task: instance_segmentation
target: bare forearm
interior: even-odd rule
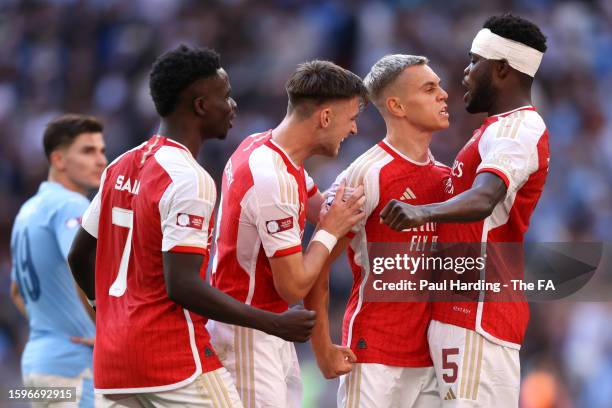
[[[328,316],[329,300],[329,266],[326,266],[319,276],[311,290],[304,300],[304,304],[307,309],[315,311],[317,316],[311,339],[313,351],[317,354],[327,347],[332,345],[332,342],[329,330],[329,320]]]
[[[444,202],[425,205],[424,208],[428,213],[428,218],[430,222],[469,222],[478,221],[483,219],[490,215],[497,202],[494,198],[478,189],[470,189]]]
[[[270,323],[273,314],[260,309],[250,307],[239,301],[212,287],[206,282],[198,277],[197,279],[185,279],[181,282],[175,282],[173,287],[169,287],[169,295],[172,300],[187,309],[210,319],[226,323],[252,328],[266,332],[271,331]]]

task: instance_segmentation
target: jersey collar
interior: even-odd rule
[[[295,170],[299,170],[302,168],[298,166],[297,166],[284,149],[270,137],[267,142],[265,143],[274,150],[278,152],[285,160],[286,161],[292,165]],[[270,130],[270,136],[272,132]]]
[[[188,148],[184,145],[178,142],[173,139],[166,137],[162,135],[157,134],[153,136],[152,136],[150,140],[148,141],[154,146],[160,144],[171,146],[184,150],[191,154],[191,153]]]
[[[534,106],[530,105],[526,105],[509,111],[487,117],[484,122],[487,123],[491,123],[496,121],[500,118],[506,117],[507,116],[518,111],[525,110],[535,111],[536,109]]]
[[[427,166],[433,162],[433,157],[430,151],[428,149],[428,159],[424,162],[419,162],[412,159],[402,153],[388,142],[385,138],[379,144],[381,147],[393,156],[402,160],[404,160],[412,164],[419,166]]]

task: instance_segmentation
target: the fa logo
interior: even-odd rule
[[[462,177],[463,173],[463,162],[462,162],[455,160],[453,164],[452,170],[451,172],[452,176],[459,178]]]

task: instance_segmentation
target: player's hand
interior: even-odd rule
[[[310,338],[313,327],[314,327],[316,314],[314,311],[304,309],[301,305],[292,307],[283,313],[278,314],[274,320],[273,328],[267,332],[288,341],[295,342],[305,342]]]
[[[407,204],[395,199],[389,201],[380,214],[381,223],[388,225],[391,228],[397,231],[401,231],[408,228],[418,227],[428,222],[429,212],[422,206],[415,206]]]
[[[354,364],[357,360],[356,356],[350,348],[333,344],[331,346],[321,353],[317,353],[317,363],[321,372],[326,379],[332,379],[348,373],[352,370]]]
[[[337,238],[345,236],[355,224],[365,218],[365,214],[362,208],[365,202],[364,187],[361,185],[354,190],[351,195],[346,198],[344,197],[346,187],[343,181],[339,186],[332,204],[328,208],[324,205],[319,217],[319,228],[325,230]]]
[[[78,344],[81,344],[93,347],[95,342],[95,338],[91,338],[83,337],[71,336],[73,337],[70,337],[71,342]]]

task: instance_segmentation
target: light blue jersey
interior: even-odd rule
[[[70,336],[95,337],[95,327],[78,295],[73,278],[67,263],[67,256],[74,237],[79,227],[81,217],[90,202],[82,195],[68,190],[58,183],[50,182],[42,182],[36,195],[31,198],[21,207],[14,224],[11,239],[11,250],[13,263],[12,278],[18,285],[26,306],[29,321],[30,335],[22,356],[22,372],[24,376],[30,374],[43,374],[70,377],[76,377],[85,370],[92,367],[92,347],[71,342]]]

